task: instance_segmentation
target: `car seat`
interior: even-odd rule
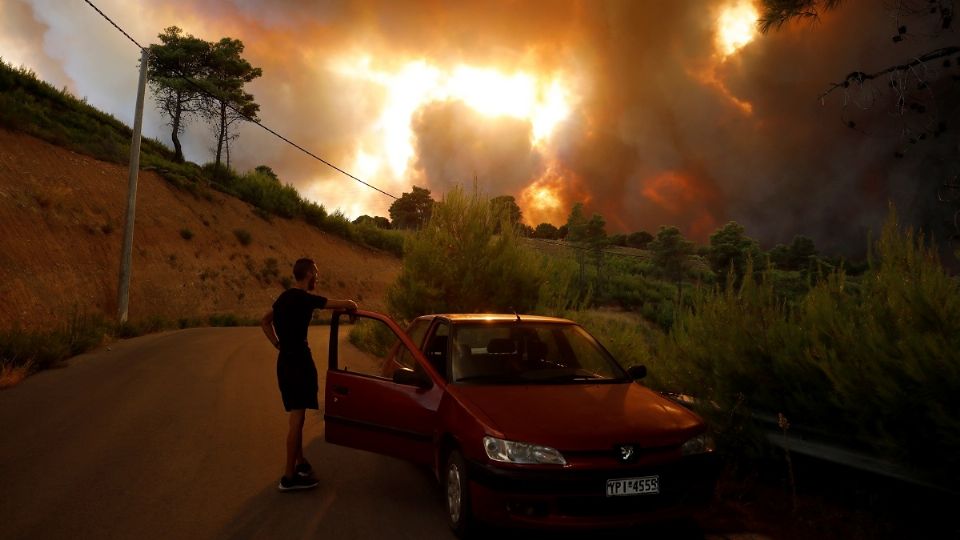
[[[432,337],[426,349],[426,358],[438,373],[446,379],[446,368],[448,336],[442,335]]]

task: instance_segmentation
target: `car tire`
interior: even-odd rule
[[[448,523],[456,536],[460,538],[469,538],[474,528],[469,485],[469,479],[465,461],[458,450],[452,450],[447,457],[444,473],[444,493],[446,505]]]

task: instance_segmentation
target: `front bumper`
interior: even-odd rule
[[[473,510],[478,519],[497,524],[544,527],[619,527],[684,516],[707,505],[712,499],[719,470],[719,461],[714,453],[684,457],[667,464],[587,470],[566,469],[562,470],[505,468],[477,462],[468,462]],[[649,476],[660,476],[660,494],[611,497],[606,496],[606,481],[610,479]]]

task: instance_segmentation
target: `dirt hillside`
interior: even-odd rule
[[[246,317],[261,315],[283,289],[282,282],[296,259],[306,255],[317,261],[321,274],[317,292],[335,298],[354,298],[366,309],[383,309],[386,290],[399,273],[400,261],[390,254],[363,248],[298,221],[273,218],[269,222],[255,215],[251,205],[215,191],[199,196],[175,188],[154,172],[142,170],[139,177],[130,304],[131,321],[156,316],[172,321],[215,314],[234,314]],[[22,134],[0,130],[0,328],[45,329],[61,324],[74,312],[114,315],[127,188],[127,168],[116,164],[99,161]],[[248,231],[251,241],[243,246],[235,231]]]

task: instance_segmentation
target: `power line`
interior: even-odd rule
[[[389,197],[397,200],[397,197],[358,178],[352,174],[331,163],[284,136],[267,126],[240,111],[229,102],[218,96],[195,81],[179,73],[178,77],[192,86],[202,93],[225,104],[225,106],[241,117],[254,124],[289,144],[302,152],[354,180]]]
[[[248,121],[256,125],[307,155],[317,160],[340,173],[380,193],[397,200],[398,197],[379,188],[359,178],[308,150],[299,144],[240,111],[229,102],[211,92],[193,80],[181,74],[177,74],[179,78],[183,80],[204,94],[223,103],[233,112]],[[108,22],[139,48],[144,49],[140,44],[100,9],[89,0],[83,0]]]
[[[129,40],[137,46],[138,48],[143,49],[139,42],[138,42],[125,31],[116,23],[95,5],[89,0],[84,1],[90,6],[106,20],[125,36]]]

